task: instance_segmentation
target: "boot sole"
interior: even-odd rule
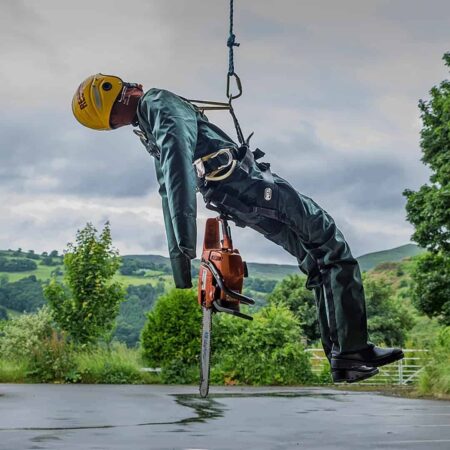
[[[378,374],[379,370],[376,368],[371,368],[374,370],[361,372],[357,370],[332,370],[331,374],[334,383],[341,383],[345,382],[350,383],[360,382]]]
[[[373,367],[380,367],[394,362],[404,358],[404,354],[402,351],[397,353],[389,355],[385,357],[375,361],[360,361],[356,360],[334,359],[331,360],[331,365],[333,370],[357,370],[360,366]]]

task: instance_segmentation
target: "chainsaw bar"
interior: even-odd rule
[[[207,397],[209,390],[210,360],[211,352],[211,338],[212,320],[212,316],[213,308],[207,308],[204,306],[202,306],[203,317],[202,324],[202,342],[200,364],[200,396],[204,398]]]

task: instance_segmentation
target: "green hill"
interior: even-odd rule
[[[381,263],[390,262],[398,262],[405,258],[411,257],[426,251],[414,244],[407,244],[402,246],[382,251],[365,254],[357,257],[359,263],[362,271],[367,271],[372,269]],[[265,278],[279,280],[290,274],[300,273],[297,265],[256,263],[248,262],[249,276],[257,278]],[[126,255],[124,259],[135,259],[156,264],[162,264],[170,268],[170,260],[166,257],[158,255]],[[198,269],[200,261],[197,259],[193,261],[193,268]]]
[[[11,251],[0,250],[0,257],[9,260],[24,258],[35,262],[37,267],[33,270],[19,271],[5,271],[0,269],[0,276],[7,277],[10,282],[34,275],[38,280],[45,281],[49,279],[54,271],[63,270],[62,256],[45,259],[42,255],[31,254],[27,252],[18,253]],[[159,281],[170,282],[170,259],[160,255],[124,255],[123,260],[135,260],[154,266],[154,270],[147,270],[139,276],[118,274],[117,278],[126,285],[140,285]],[[369,271],[381,263],[390,262],[398,262],[405,258],[414,256],[423,252],[423,249],[413,244],[407,244],[396,248],[365,254],[357,258],[363,271]],[[290,274],[300,273],[297,265],[256,263],[248,262],[249,277],[265,279],[280,280]],[[198,270],[200,262],[197,258],[193,263],[194,273]]]
[[[122,266],[115,278],[127,288],[127,301],[121,305],[115,337],[129,345],[134,345],[138,341],[140,331],[145,321],[145,312],[152,308],[154,301],[173,284],[169,258],[158,255],[125,255]],[[33,312],[45,303],[41,288],[53,275],[62,281],[64,268],[62,256],[9,250],[0,252],[0,313],[4,316],[9,317],[26,312]],[[288,275],[300,273],[297,266],[259,263],[248,263],[249,278],[246,280],[244,293],[254,298],[258,306],[265,304],[267,296],[278,282]],[[373,276],[391,277],[393,284],[399,284],[398,274],[404,270],[397,266],[402,259],[421,253],[423,249],[411,244],[396,248],[364,255],[358,258],[363,271],[374,269]],[[200,262],[198,259],[193,261],[193,280],[195,284]]]
[[[407,244],[402,246],[387,250],[371,253],[365,254],[357,258],[360,265],[362,271],[367,271],[372,269],[382,263],[389,262],[398,262],[405,258],[412,257],[424,252],[424,249],[414,244]]]

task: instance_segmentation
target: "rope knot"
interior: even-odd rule
[[[228,38],[227,42],[227,46],[231,49],[236,46],[236,47],[240,46],[240,43],[238,43],[235,41],[236,37],[232,32]]]

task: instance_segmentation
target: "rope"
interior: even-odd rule
[[[240,46],[240,43],[237,43],[235,34],[233,32],[233,26],[234,4],[234,0],[230,0],[230,17],[229,19],[230,23],[229,32],[229,36],[227,41],[227,45],[229,49],[229,64],[228,75],[231,76],[235,74],[234,67],[234,58],[233,47],[237,47]]]

